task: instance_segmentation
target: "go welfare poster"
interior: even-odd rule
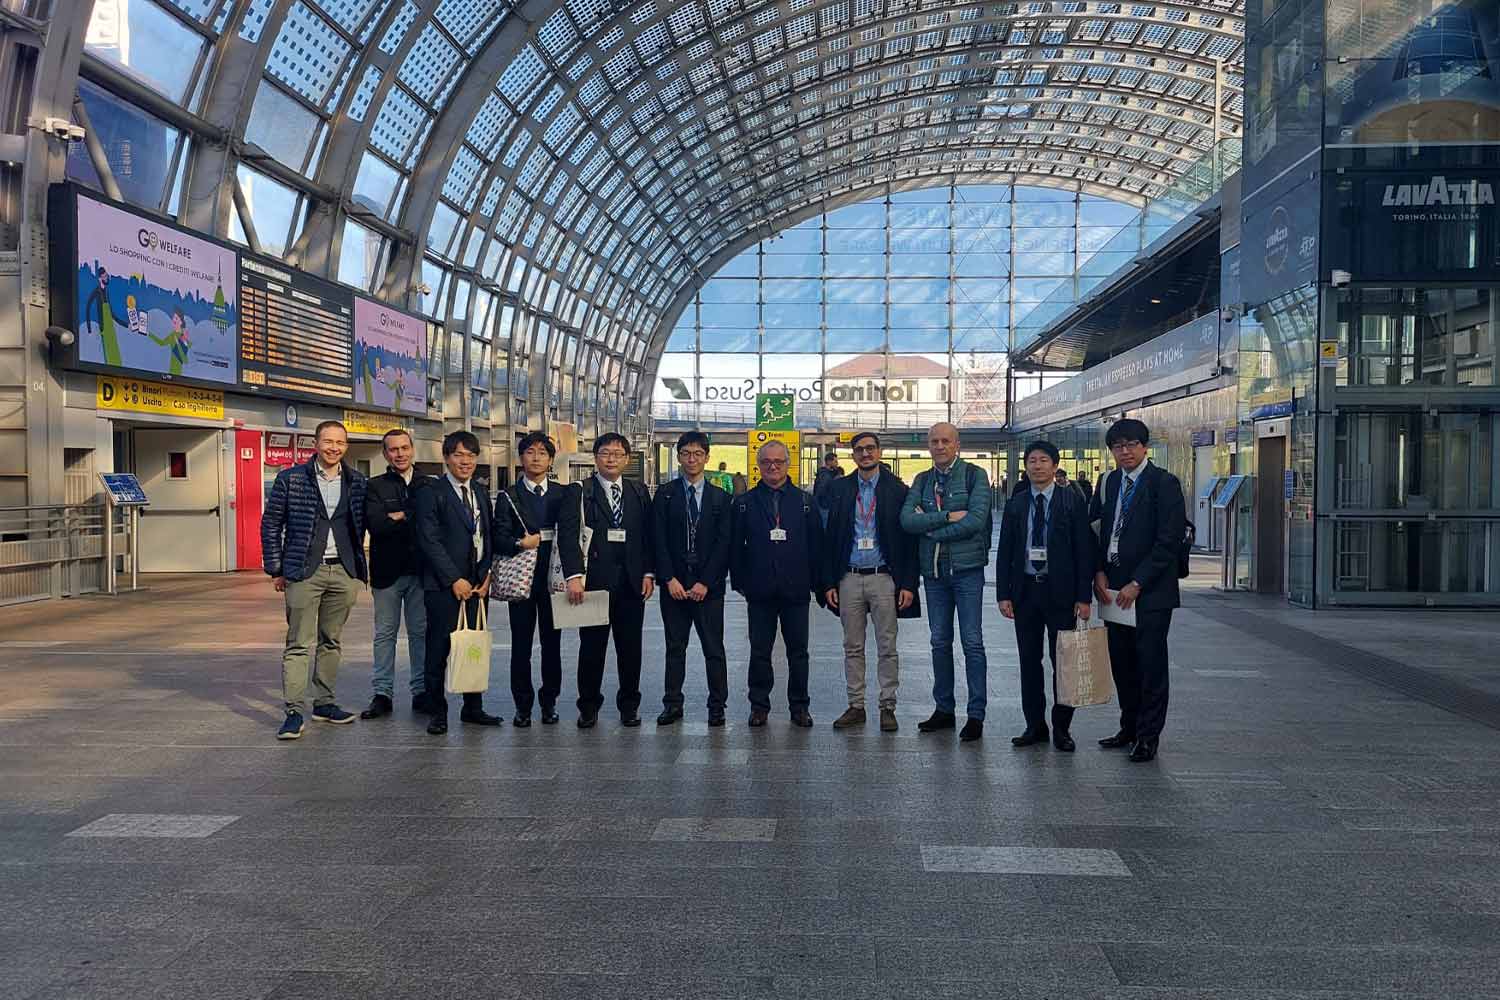
[[[77,201],[78,263],[77,321],[80,359],[87,363],[166,376],[229,384],[236,383],[239,323],[237,259],[233,251],[82,196]]]
[[[420,319],[382,306],[372,301],[356,296],[354,309],[354,401],[356,405],[379,411],[426,415],[426,383],[425,360],[426,324]]]

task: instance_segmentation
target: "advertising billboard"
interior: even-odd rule
[[[140,372],[167,378],[229,385],[236,382],[239,324],[237,253],[175,227],[78,192],[69,219],[76,235],[75,250],[67,259],[74,274],[62,291],[70,300],[78,363],[95,370]]]
[[[353,365],[354,369],[353,401],[357,406],[380,411],[426,415],[426,321],[356,295],[354,303]]]

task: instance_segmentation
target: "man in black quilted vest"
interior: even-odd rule
[[[355,715],[338,707],[333,696],[341,655],[341,632],[367,574],[364,551],[366,478],[342,463],[348,447],[347,431],[339,421],[324,421],[315,429],[316,453],[308,463],[287,468],[276,476],[261,522],[263,564],[277,591],[284,593],[288,628],[282,666],[285,718],[276,738],[284,741],[301,738],[310,660],[314,719],[331,724],[353,723]]]

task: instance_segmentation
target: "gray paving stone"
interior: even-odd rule
[[[921,849],[924,870],[996,875],[1044,875],[1129,877],[1131,872],[1114,851],[1084,848],[985,846],[972,847],[923,845]]]

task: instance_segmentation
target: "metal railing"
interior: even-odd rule
[[[113,592],[116,575],[123,567],[133,571],[134,552],[130,543],[130,511],[94,502],[86,504],[0,507],[0,605],[102,592]],[[104,525],[111,524],[114,530],[107,534]]]

